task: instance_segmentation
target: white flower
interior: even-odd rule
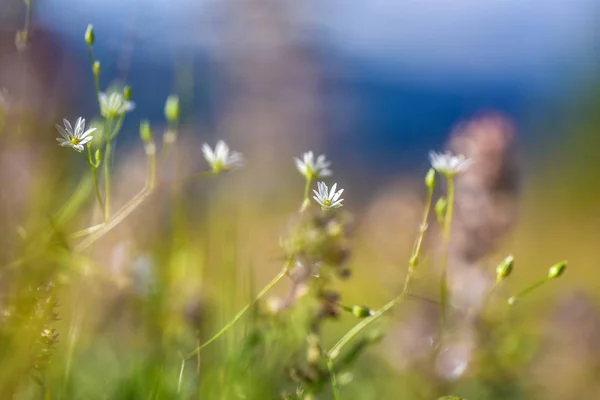
[[[329,167],[331,163],[325,159],[325,155],[319,155],[315,161],[313,152],[310,151],[303,154],[303,159],[294,158],[295,163],[298,171],[308,179],[317,179],[323,177],[330,176],[332,173]]]
[[[126,100],[123,94],[114,90],[113,92],[109,93],[99,93],[99,99],[101,110],[101,115],[107,118],[112,119],[120,117],[126,113],[133,110],[135,107],[135,103],[131,101]]]
[[[333,184],[330,191],[324,182],[318,182],[318,191],[314,190],[312,191],[316,194],[313,197],[322,207],[325,210],[333,208],[338,208],[342,206],[343,199],[339,199],[344,190],[343,188],[336,192],[337,183]]]
[[[213,173],[218,173],[231,170],[236,168],[240,168],[244,166],[243,156],[240,152],[230,151],[228,146],[224,141],[220,140],[216,145],[214,151],[209,145],[205,143],[202,148],[205,159],[210,164]]]
[[[89,134],[96,130],[96,128],[91,128],[86,131],[85,128],[85,119],[79,117],[76,122],[73,130],[73,128],[68,120],[63,119],[64,124],[64,128],[58,125],[55,126],[63,138],[56,138],[62,147],[68,146],[78,151],[83,152],[85,144],[92,140],[93,137]]]
[[[448,177],[453,177],[463,172],[472,164],[472,160],[467,158],[462,155],[454,155],[450,152],[438,153],[432,151],[429,155],[432,167],[438,171],[439,173]]]

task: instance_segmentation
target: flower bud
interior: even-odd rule
[[[413,268],[417,266],[419,262],[418,257],[417,255],[413,255],[410,259],[409,261],[409,265],[412,269]]]
[[[149,143],[153,141],[153,139],[150,124],[147,120],[145,120],[140,123],[140,136],[144,143]]]
[[[497,277],[497,281],[499,281],[507,277],[511,274],[514,267],[514,256],[510,255],[504,259],[497,267],[496,269]]]
[[[358,318],[365,318],[370,316],[373,315],[373,311],[370,308],[362,306],[354,305],[351,310],[354,315]]]
[[[126,101],[130,101],[132,96],[132,88],[129,86],[125,86],[123,92],[123,96]]]
[[[98,165],[101,163],[102,159],[102,154],[99,148],[95,151],[95,155],[94,155],[97,166]]]
[[[179,104],[179,100],[178,96],[174,95],[170,95],[167,99],[165,105],[164,111],[166,120],[170,122],[175,122],[179,120],[180,110]]]
[[[95,40],[95,36],[93,28],[93,25],[89,24],[87,27],[85,34],[85,40],[88,46],[92,46],[94,44]]]
[[[441,197],[436,203],[435,208],[435,212],[439,223],[442,224],[444,223],[447,210],[448,203],[446,198],[445,197]]]
[[[436,180],[436,176],[435,169],[431,168],[430,168],[426,175],[425,179],[425,183],[427,187],[431,190],[435,187]]]
[[[92,70],[95,77],[99,76],[101,68],[100,63],[100,62],[96,60],[96,62],[95,60],[92,66]]]
[[[567,261],[563,261],[554,265],[549,269],[548,274],[548,279],[552,279],[560,277],[564,272],[566,269],[567,265]]]

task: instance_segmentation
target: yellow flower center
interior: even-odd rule
[[[76,145],[80,143],[80,140],[76,137],[72,137],[70,140],[70,142],[74,145]]]

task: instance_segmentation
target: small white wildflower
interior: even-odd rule
[[[312,197],[321,205],[324,210],[341,207],[343,199],[339,199],[341,195],[345,189],[341,189],[336,192],[337,183],[333,184],[330,191],[324,182],[318,182],[318,191],[314,190],[315,196]]]
[[[63,119],[64,124],[64,128],[59,125],[55,126],[63,138],[56,138],[60,145],[64,147],[68,146],[80,152],[84,151],[84,145],[94,138],[90,135],[97,128],[91,128],[86,131],[85,128],[85,119],[79,117],[76,122],[74,129],[68,120]]]
[[[448,177],[453,177],[463,172],[472,164],[472,160],[467,158],[462,155],[454,155],[450,152],[438,153],[432,151],[429,155],[432,167],[438,171],[439,173]]]
[[[99,93],[99,100],[101,107],[101,115],[107,118],[112,119],[120,117],[126,113],[133,110],[135,107],[135,103],[131,101],[126,100],[124,94],[117,91],[114,91],[110,93]]]
[[[243,167],[244,163],[243,156],[240,152],[231,151],[225,141],[219,140],[216,145],[214,151],[209,145],[205,143],[202,148],[205,159],[210,165],[213,173],[218,173],[228,171],[234,169]]]
[[[294,158],[295,163],[298,171],[308,179],[317,179],[323,177],[330,176],[332,173],[329,167],[332,164],[326,160],[325,155],[319,155],[315,161],[313,151],[309,151],[303,154],[303,159]]]

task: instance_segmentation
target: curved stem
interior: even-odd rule
[[[509,298],[508,302],[511,306],[512,305],[520,298],[524,296],[538,288],[542,286],[550,280],[552,280],[548,278],[545,278],[541,280],[526,288],[520,292],[513,296]]]
[[[204,343],[188,354],[185,358],[187,360],[199,353],[206,347],[218,339],[234,325],[247,311],[264,297],[282,278],[286,276],[289,269],[292,263],[292,258],[289,258],[281,271],[259,292],[255,298],[238,312],[231,321],[230,321],[219,331]]]
[[[424,236],[427,229],[427,224],[432,203],[433,195],[433,187],[429,189],[424,211],[419,231],[411,257],[409,267],[404,285],[403,291],[396,297],[377,310],[369,317],[363,320],[356,325],[341,338],[326,354],[328,361],[332,361],[339,356],[342,349],[352,340],[371,324],[378,319],[384,314],[406,299],[410,294],[410,286],[419,255],[421,251]]]
[[[145,200],[153,191],[145,188],[128,203],[111,219],[107,223],[103,224],[102,229],[89,236],[75,247],[75,251],[83,251],[119,224],[141,204],[145,201]]]
[[[89,235],[102,229],[105,225],[105,223],[101,223],[103,224],[98,224],[82,230],[76,232],[71,235],[71,239],[75,239]]]
[[[442,275],[440,281],[440,299],[442,311],[442,322],[445,326],[448,300],[448,287],[447,272],[449,260],[450,237],[452,224],[454,205],[455,190],[454,179],[452,176],[447,176],[447,182],[448,186],[447,201],[448,201],[446,214],[444,220],[443,241],[444,239],[444,251],[442,261]]]
[[[182,385],[183,377],[183,375],[185,367],[186,359],[184,358],[182,358],[182,360],[179,374],[178,378],[177,393],[180,393]]]
[[[406,298],[405,293],[401,293],[401,294],[374,312],[374,314],[358,323],[349,331],[328,351],[326,355],[329,360],[335,360],[340,354],[342,348],[352,340],[367,327],[372,323],[378,319],[389,310],[401,302]]]
[[[409,267],[403,290],[403,292],[408,294],[409,292],[410,283],[411,283],[415,268],[418,263],[418,258],[420,254],[425,233],[428,227],[429,214],[430,212],[433,200],[433,195],[434,187],[429,188],[422,219],[419,229],[419,233],[415,242],[409,263]]]

